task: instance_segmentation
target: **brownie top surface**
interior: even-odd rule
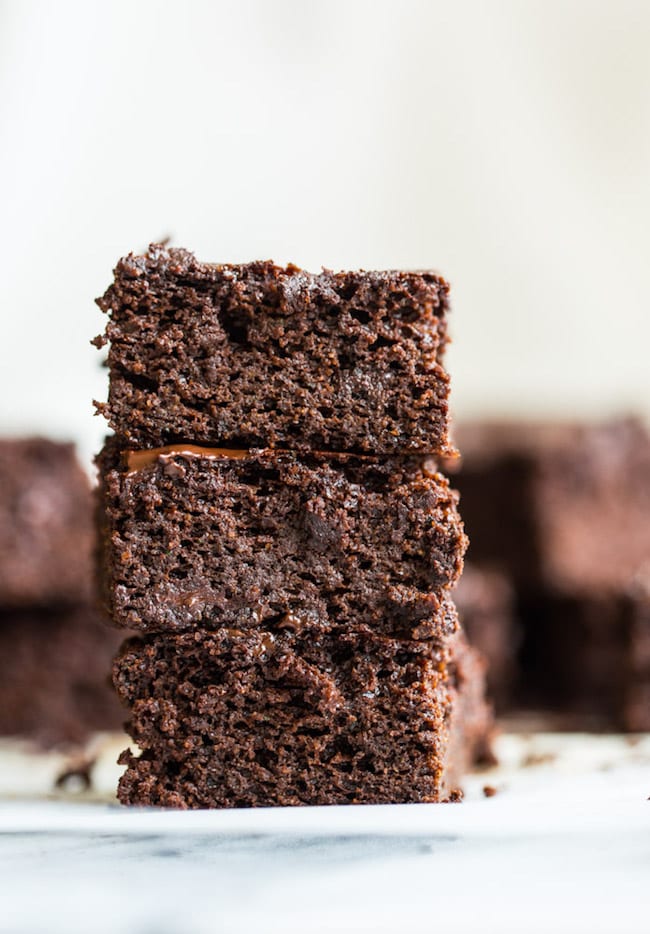
[[[346,287],[362,281],[375,286],[385,287],[407,285],[423,300],[430,298],[437,305],[449,293],[449,286],[444,278],[432,270],[363,270],[334,272],[325,268],[319,273],[308,272],[291,263],[281,267],[270,260],[236,264],[207,263],[199,261],[192,252],[179,248],[168,248],[159,244],[152,244],[147,252],[141,255],[130,254],[119,260],[114,271],[116,280],[165,276],[177,278],[181,284],[202,283],[207,285],[221,281],[258,281],[269,286],[274,283],[283,291],[288,310],[299,308],[310,291],[330,292],[332,298],[347,298]],[[110,288],[104,297],[97,300],[103,311],[110,307]]]

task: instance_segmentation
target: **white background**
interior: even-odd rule
[[[486,412],[604,415],[622,409],[650,410],[650,277],[648,273],[650,192],[650,2],[588,0],[485,2],[252,0],[240,2],[5,2],[0,2],[0,432],[39,431],[77,439],[88,457],[105,432],[89,401],[105,395],[105,376],[88,341],[103,325],[92,299],[107,287],[116,258],[165,235],[207,260],[287,259],[309,267],[436,267],[452,281],[454,300],[452,367],[455,411],[462,415]]]

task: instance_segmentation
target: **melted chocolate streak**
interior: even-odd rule
[[[128,473],[134,473],[156,462],[159,458],[167,456],[171,457],[178,456],[186,458],[193,458],[198,457],[210,459],[243,459],[249,456],[249,449],[238,449],[205,447],[189,444],[177,444],[145,450],[131,450],[123,452],[123,457]]]
[[[135,473],[153,464],[159,459],[179,457],[188,459],[201,458],[214,460],[229,459],[245,459],[251,456],[253,450],[257,453],[267,451],[275,453],[292,453],[287,449],[263,448],[247,449],[223,448],[180,443],[150,449],[130,450],[122,451],[122,460],[128,474]],[[352,457],[362,460],[371,460],[373,455],[315,451],[316,456],[331,457]]]

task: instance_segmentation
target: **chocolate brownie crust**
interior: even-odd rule
[[[447,339],[448,284],[432,272],[353,272],[310,274],[290,265],[283,269],[269,262],[222,266],[199,263],[189,251],[152,246],[146,255],[125,257],[116,267],[114,283],[97,303],[110,316],[104,337],[96,339],[99,346],[109,341],[110,385],[107,403],[97,405],[117,434],[131,447],[154,447],[182,441],[203,444],[381,454],[448,451],[448,375],[441,364]]]
[[[426,638],[450,633],[455,627],[455,614],[449,614],[447,591],[459,578],[466,541],[456,507],[457,496],[422,458],[382,458],[289,453],[270,450],[228,453],[179,449],[153,456],[133,470],[113,439],[99,458],[101,482],[100,515],[104,596],[113,623],[128,628],[148,632],[231,626],[244,629],[269,626],[296,628],[313,621],[326,626],[366,625],[380,632]]]
[[[444,643],[397,641],[362,631],[333,633],[316,628],[299,634],[221,629],[212,633],[200,632],[139,638],[127,643],[115,662],[114,675],[118,693],[131,712],[128,730],[143,751],[140,759],[127,752],[122,759],[128,766],[118,788],[121,802],[189,808],[208,807],[437,801],[448,797],[485,736],[488,713],[482,697],[466,695],[465,717],[460,717],[459,692],[465,692],[469,651],[460,636]],[[453,742],[449,734],[465,730],[460,742]],[[449,761],[449,749],[455,748],[456,761]]]

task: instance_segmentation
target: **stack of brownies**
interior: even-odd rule
[[[267,263],[223,267],[199,263],[189,252],[153,246],[145,256],[129,256],[117,265],[114,282],[98,304],[110,317],[99,347],[109,340],[109,402],[99,405],[114,431],[100,456],[100,573],[106,607],[115,625],[140,632],[125,643],[114,665],[115,687],[130,712],[128,728],[141,753],[126,752],[118,797],[123,803],[199,807],[430,801],[454,798],[462,772],[484,751],[490,718],[483,696],[484,661],[464,642],[451,594],[462,568],[466,540],[457,510],[457,496],[436,469],[435,457],[449,452],[447,428],[448,377],[441,363],[446,339],[447,284],[433,273],[308,273]]]
[[[76,459],[73,446],[40,438],[1,439],[0,444],[0,735],[26,738],[44,746],[76,746],[83,743],[94,731],[116,729],[121,722],[120,707],[106,678],[106,668],[118,646],[117,635],[101,622],[92,600],[92,562],[93,540],[92,501],[88,479]]]

